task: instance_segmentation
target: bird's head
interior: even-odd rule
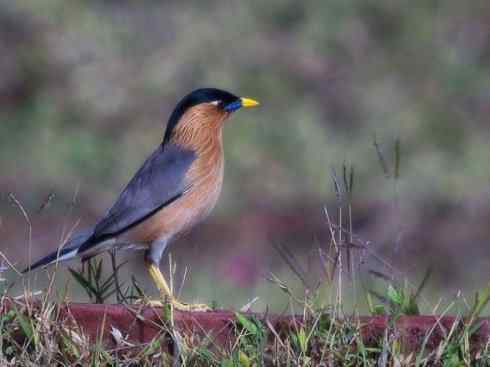
[[[253,107],[260,104],[253,99],[236,96],[226,91],[213,88],[203,88],[195,90],[184,97],[177,105],[171,115],[168,122],[164,138],[164,143],[170,141],[174,135],[183,134],[191,138],[197,134],[216,131],[221,131],[223,121],[230,116],[230,114],[243,107]]]

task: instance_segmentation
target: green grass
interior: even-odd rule
[[[162,318],[160,337],[145,345],[132,345],[124,339],[124,331],[111,330],[119,347],[107,350],[100,339],[91,342],[78,326],[61,319],[58,306],[66,300],[48,300],[54,290],[49,288],[41,296],[40,303],[35,307],[27,295],[12,301],[11,307],[0,315],[0,364],[7,366],[51,365],[110,366],[136,366],[171,365],[176,359],[184,366],[315,366],[321,361],[331,365],[354,366],[432,366],[436,365],[449,366],[487,366],[490,361],[489,343],[481,345],[480,351],[472,348],[471,337],[480,327],[478,317],[489,299],[490,287],[477,296],[467,312],[458,316],[450,329],[446,330],[435,348],[429,348],[427,343],[436,326],[428,331],[423,338],[422,346],[418,351],[407,350],[402,334],[395,326],[396,320],[401,316],[413,314],[415,306],[413,294],[405,285],[401,288],[388,283],[382,304],[372,300],[374,313],[389,315],[390,322],[384,333],[374,339],[363,337],[361,323],[354,312],[347,315],[341,303],[319,308],[315,305],[315,294],[300,301],[303,308],[302,314],[297,316],[296,321],[288,324],[271,323],[271,315],[250,314],[235,312],[232,330],[234,336],[225,346],[219,346],[210,339],[202,335],[186,334],[174,327],[172,309],[168,308]],[[441,317],[449,313],[457,302],[453,301],[440,313]],[[174,345],[172,354],[165,348],[171,339]],[[2,297],[2,304],[8,300],[6,290]],[[402,304],[412,305],[403,309]],[[291,303],[299,302],[291,297]]]

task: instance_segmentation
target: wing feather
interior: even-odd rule
[[[161,146],[148,158],[130,181],[108,212],[96,225],[91,239],[81,246],[78,252],[81,253],[99,242],[124,232],[146,219],[160,209],[178,199],[187,188],[184,179],[189,168],[196,157],[194,152],[176,145],[167,143]]]

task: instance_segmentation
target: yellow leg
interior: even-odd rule
[[[183,311],[208,311],[212,309],[204,304],[187,304],[179,302],[173,295],[165,279],[158,266],[150,262],[147,266],[150,275],[159,290],[162,297],[165,301],[171,303],[175,309]],[[149,304],[156,306],[161,306],[163,303],[160,301],[150,301]]]

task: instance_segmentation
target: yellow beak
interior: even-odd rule
[[[260,103],[258,101],[248,98],[242,98],[244,97],[240,98],[242,108],[243,107],[251,107],[258,106]]]

